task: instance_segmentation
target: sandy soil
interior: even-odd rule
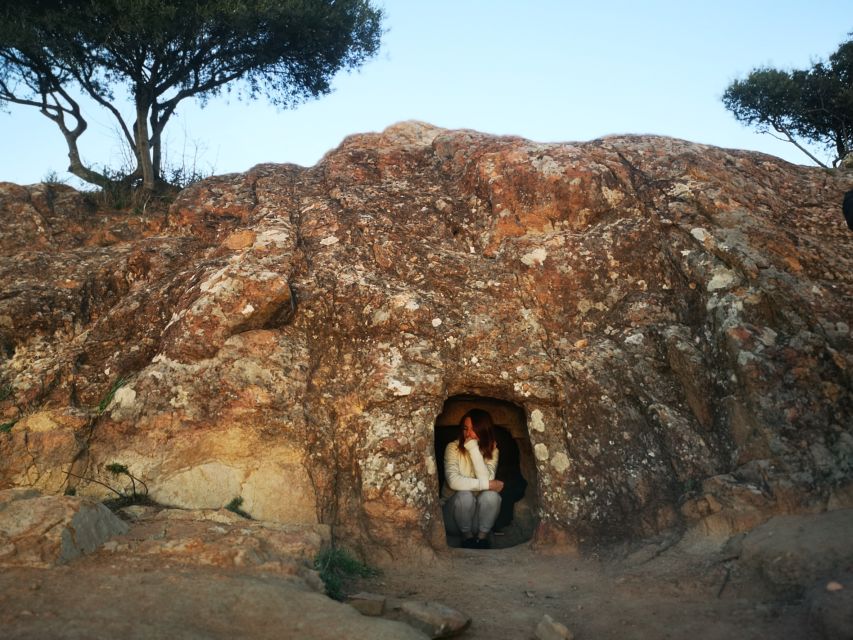
[[[672,549],[644,563],[536,554],[524,546],[488,551],[451,549],[428,567],[400,566],[388,568],[379,577],[362,580],[355,588],[391,596],[437,600],[465,612],[474,619],[463,639],[515,640],[529,638],[545,613],[567,626],[578,640],[638,639],[747,640],[795,638],[803,640],[817,638],[809,628],[806,609],[800,602],[787,602],[765,589],[761,582],[721,554],[697,555]]]

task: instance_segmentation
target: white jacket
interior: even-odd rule
[[[476,492],[488,490],[490,480],[495,479],[496,470],[498,465],[499,451],[495,448],[490,458],[485,461],[479,449],[479,443],[475,440],[468,440],[464,445],[466,452],[459,452],[458,441],[449,442],[444,453],[444,467],[445,481],[442,492],[442,496],[445,501],[457,491],[472,491]]]

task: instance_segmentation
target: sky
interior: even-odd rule
[[[194,102],[184,102],[166,129],[167,163],[217,174],[245,171],[261,162],[291,162],[310,167],[349,134],[381,130],[399,121],[416,119],[447,128],[469,128],[489,133],[518,135],[541,142],[585,141],[612,134],[660,134],[723,147],[762,151],[802,165],[813,163],[794,146],[740,125],[720,101],[727,84],[757,67],[804,68],[832,53],[853,29],[852,0],[632,0],[586,1],[564,0],[375,0],[384,9],[386,31],[379,54],[357,71],[336,76],[332,93],[288,110],[277,109],[263,100],[242,101],[226,96],[212,99],[204,108]],[[7,105],[0,113],[0,180],[26,184],[37,182],[52,174],[75,185],[67,171],[67,149],[57,126],[32,108]],[[84,162],[121,166],[123,154],[109,115],[94,108],[86,113],[90,126],[80,142]]]

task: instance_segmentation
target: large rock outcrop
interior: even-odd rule
[[[611,137],[580,144],[543,144],[405,122],[378,134],[352,136],[313,168],[262,164],[244,174],[215,177],[183,191],[165,218],[93,214],[80,194],[60,187],[0,185],[0,210],[3,216],[0,311],[4,429],[0,436],[0,485],[96,493],[105,489],[80,477],[115,483],[105,466],[117,461],[146,482],[155,501],[182,507],[217,508],[239,496],[252,516],[274,521],[331,524],[336,536],[374,555],[443,546],[434,443],[435,420],[451,397],[486,398],[517,407],[525,417],[539,542],[589,542],[642,535],[697,522],[712,534],[752,527],[771,515],[851,505],[853,372],[853,236],[844,226],[838,207],[851,175],[795,166],[772,157],[650,136]]]

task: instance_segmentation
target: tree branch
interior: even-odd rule
[[[90,74],[84,74],[76,70],[70,70],[75,79],[90,97],[110,112],[118,122],[121,131],[130,147],[134,148],[134,140],[130,130],[121,114],[113,104],[99,93],[94,85],[92,84]]]

